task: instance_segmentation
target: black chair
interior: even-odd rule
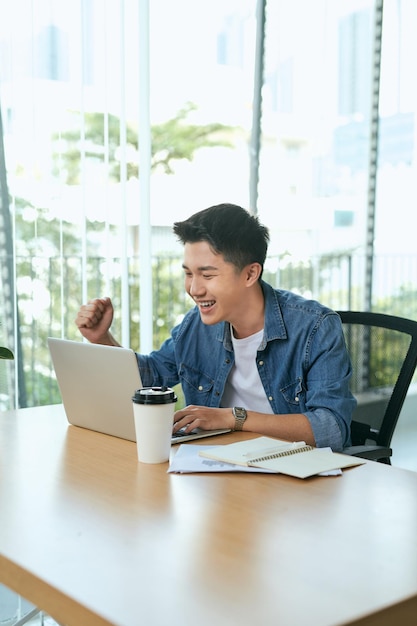
[[[344,453],[389,464],[392,455],[391,442],[398,419],[417,365],[417,321],[395,316],[372,312],[338,311],[342,321],[347,346],[351,357],[353,372],[351,383],[351,389],[358,401],[358,405],[353,415],[352,428],[352,446],[345,449]]]

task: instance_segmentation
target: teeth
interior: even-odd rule
[[[214,301],[210,302],[206,302],[202,303],[204,302],[199,303],[200,307],[204,308],[207,307],[212,306],[214,303]]]

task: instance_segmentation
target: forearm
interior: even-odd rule
[[[248,410],[247,413],[247,418],[243,425],[243,430],[248,431],[255,432],[260,434],[290,441],[303,441],[310,445],[316,446],[316,444],[312,428],[308,419],[304,414],[264,414]]]
[[[120,345],[110,332],[108,330],[104,333],[98,333],[95,329],[91,329],[84,327],[79,326],[79,329],[82,335],[91,343],[116,347],[120,347]]]
[[[315,439],[309,421],[305,415],[301,414],[265,414],[247,410],[247,418],[243,425],[243,431],[250,431],[259,434],[289,441],[303,441],[310,445],[315,445]],[[235,418],[231,408],[208,407],[195,405],[189,405],[183,409],[176,411],[174,418],[174,431],[185,428],[187,433],[198,426],[204,430],[212,430],[218,428],[229,428],[234,431],[235,425]]]
[[[101,341],[98,341],[94,343],[99,343],[103,345],[107,345],[117,347],[121,347],[121,344],[117,342],[117,341],[110,332],[107,332],[106,336],[103,337]]]

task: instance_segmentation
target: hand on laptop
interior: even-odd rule
[[[173,431],[174,433],[183,428],[186,433],[190,433],[193,429],[198,428],[209,431],[222,428],[233,429],[236,421],[230,408],[218,408],[201,406],[189,405],[183,409],[176,411],[174,415],[174,426]]]
[[[114,309],[110,297],[91,299],[88,303],[81,306],[76,317],[75,322],[82,335],[90,342],[105,345],[120,346],[109,331],[113,318]]]

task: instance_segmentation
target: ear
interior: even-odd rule
[[[245,272],[246,286],[249,287],[256,283],[261,275],[262,269],[261,265],[258,263],[252,263],[245,268]]]

